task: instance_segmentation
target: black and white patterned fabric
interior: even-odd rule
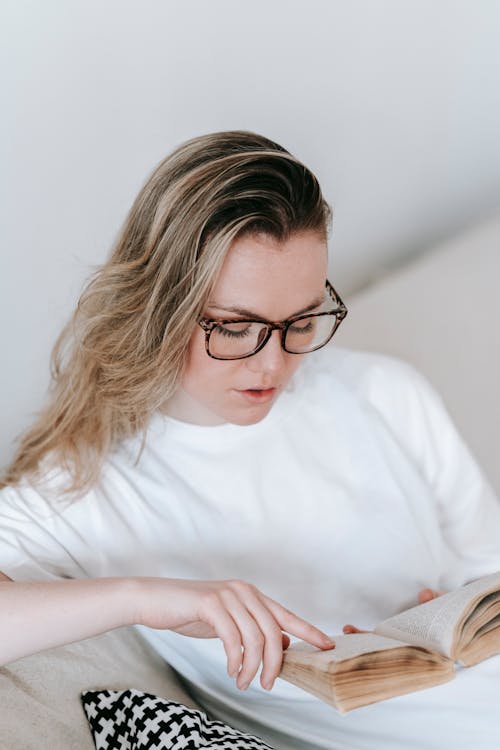
[[[246,734],[219,721],[210,720],[204,712],[187,707],[179,703],[132,689],[119,691],[106,690],[88,691],[81,694],[81,699],[93,736],[96,750],[196,750],[200,748],[209,748],[213,750],[274,750],[255,735]]]

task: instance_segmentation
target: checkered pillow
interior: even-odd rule
[[[120,691],[104,690],[83,692],[81,696],[82,703],[89,722],[97,750],[195,750],[199,748],[210,748],[214,750],[274,750],[256,736],[246,734],[229,726],[222,722],[210,720],[204,712],[189,708],[179,703],[135,690],[130,689]]]

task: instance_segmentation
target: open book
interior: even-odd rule
[[[284,652],[281,678],[309,692],[335,707],[341,713],[372,703],[446,682],[454,678],[455,662],[468,667],[500,652],[500,571],[474,581],[456,590],[404,611],[382,622],[370,633],[340,635],[330,634],[336,645],[334,649],[324,651],[302,641],[295,642]]]

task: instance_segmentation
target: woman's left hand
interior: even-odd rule
[[[435,598],[445,593],[444,591],[439,591],[428,588],[425,588],[420,591],[418,595],[418,604],[422,604]],[[343,634],[360,633],[367,633],[373,631],[359,629],[351,624],[346,624],[343,628]]]

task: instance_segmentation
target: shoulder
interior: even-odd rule
[[[316,369],[323,372],[327,372],[361,401],[368,402],[375,406],[398,409],[412,400],[420,401],[429,397],[434,398],[438,396],[425,376],[411,364],[396,357],[376,352],[353,350],[336,346],[327,346],[317,352]]]
[[[63,482],[68,479],[62,472],[51,472],[50,475],[43,475],[39,483],[33,483],[27,479],[22,479],[18,484],[6,486],[0,489],[0,517],[2,525],[5,526],[7,520],[30,520],[41,525],[50,521],[55,515],[59,515],[63,509],[76,500],[66,496],[62,493]]]
[[[61,521],[86,523],[91,515],[104,515],[118,511],[125,516],[136,503],[138,494],[135,482],[132,477],[138,457],[142,436],[135,436],[124,441],[105,457],[96,480],[79,490],[72,490],[74,479],[72,473],[49,455],[43,459],[38,478],[24,477],[14,485],[7,485],[0,489],[0,523],[8,516],[29,519],[42,525],[56,520]]]
[[[370,417],[370,424],[376,423],[381,424],[414,456],[421,456],[441,441],[445,434],[450,435],[455,429],[442,398],[423,374],[411,364],[399,358],[376,352],[352,350],[336,346],[328,347],[318,359],[314,368],[323,382],[336,383],[340,393],[349,394],[353,409],[360,409]],[[318,349],[318,355],[323,351]]]
[[[7,485],[0,489],[0,517],[4,522],[6,517],[15,517],[29,519],[39,524],[48,523],[51,519],[62,516],[71,508],[78,506],[79,502],[87,502],[97,494],[98,486],[79,493],[66,491],[72,482],[72,476],[66,469],[52,462],[49,456],[44,459],[38,480],[27,477],[23,477],[16,485]]]
[[[411,364],[399,358],[375,352],[350,350],[332,346],[325,354],[319,367],[330,369],[331,377],[341,384],[341,388],[352,395],[356,403],[369,417],[367,429],[383,428],[383,432],[388,432],[405,452],[422,470],[431,483],[438,476],[451,475],[460,471],[460,464],[472,466],[466,445],[446,407],[444,400],[425,375]]]

